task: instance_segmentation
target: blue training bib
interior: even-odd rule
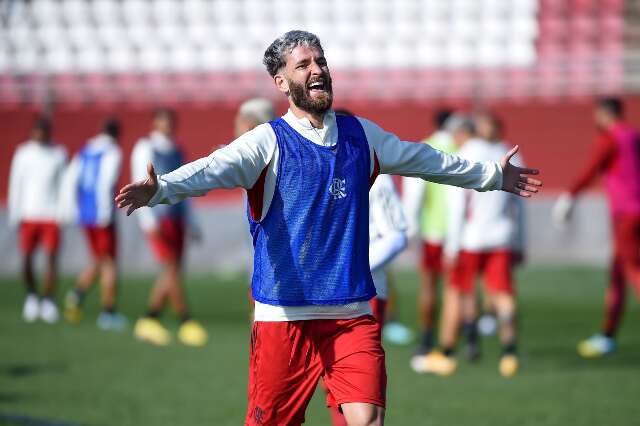
[[[300,135],[281,118],[270,123],[276,135],[279,152],[278,174],[273,198],[267,213],[262,221],[254,221],[249,214],[250,227],[255,251],[252,285],[253,298],[262,303],[281,306],[335,305],[368,300],[375,296],[375,288],[370,274],[368,253],[369,237],[368,221],[369,211],[368,199],[370,168],[370,154],[367,140],[361,125],[356,117],[337,115],[338,139],[336,146],[330,148],[317,145]]]

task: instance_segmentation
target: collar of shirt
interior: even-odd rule
[[[163,134],[157,131],[154,131],[150,134],[149,139],[154,148],[164,151],[170,150],[174,148],[174,141],[170,138]]]
[[[290,109],[288,112],[282,117],[290,126],[304,137],[319,145],[329,147],[334,146],[337,142],[337,127],[335,114],[333,110],[328,111],[323,118],[323,128],[319,129],[313,127],[307,117],[300,118],[296,117]]]
[[[114,139],[110,136],[105,134],[100,134],[89,140],[89,145],[90,149],[102,149],[107,147],[115,143]]]

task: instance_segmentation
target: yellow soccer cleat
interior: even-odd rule
[[[499,371],[502,376],[508,378],[515,376],[518,370],[519,366],[519,362],[517,356],[512,354],[508,354],[503,356],[502,357],[499,364]]]
[[[194,320],[188,320],[183,323],[180,327],[178,333],[178,337],[181,342],[186,345],[191,346],[198,347],[203,346],[207,343],[208,339],[208,333],[200,323]]]
[[[156,319],[152,318],[140,318],[136,323],[134,329],[134,336],[139,340],[144,341],[159,346],[165,346],[169,344],[171,340],[170,332]]]
[[[81,308],[79,302],[77,294],[73,291],[69,291],[66,296],[65,299],[64,317],[66,321],[72,324],[76,324],[80,323],[83,317],[83,313]]]
[[[427,373],[445,377],[454,373],[457,367],[457,361],[452,357],[448,357],[438,351],[433,351],[425,355],[417,355],[412,358],[411,362],[411,366],[414,371],[418,373]]]

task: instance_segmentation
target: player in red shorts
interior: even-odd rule
[[[122,156],[118,141],[120,130],[120,123],[110,118],[104,122],[100,134],[88,140],[85,146],[73,159],[65,175],[63,187],[66,194],[65,204],[69,206],[68,221],[80,224],[86,237],[92,260],[77,278],[75,287],[66,294],[64,316],[70,323],[78,323],[82,317],[82,306],[87,293],[99,277],[102,300],[102,310],[97,320],[98,327],[105,330],[122,330],[126,325],[126,318],[116,311],[117,282],[115,211],[114,196],[116,183],[120,175]]]
[[[630,283],[640,299],[640,133],[624,121],[624,111],[622,101],[616,98],[606,98],[597,102],[595,109],[595,121],[600,131],[590,158],[579,176],[564,194],[559,199],[554,207],[553,214],[555,222],[562,226],[570,217],[575,199],[598,175],[602,175],[610,209],[614,252],[611,260],[609,284],[605,299],[605,318],[600,332],[579,343],[578,348],[579,354],[586,358],[600,357],[615,351],[615,336],[620,324],[626,297],[625,284]]]
[[[57,322],[59,316],[57,307],[54,300],[57,282],[57,259],[60,241],[59,220],[59,192],[60,180],[66,165],[67,156],[66,151],[62,146],[54,144],[51,140],[51,124],[47,118],[39,118],[33,126],[30,140],[18,146],[12,160],[9,180],[8,211],[10,226],[19,228],[19,245],[23,256],[22,273],[27,292],[23,308],[23,319],[29,323],[39,319],[49,323]],[[46,266],[42,299],[39,298],[33,267],[34,253],[38,246],[42,246],[46,253]]]
[[[445,257],[450,268],[444,307],[440,342],[443,352],[435,351],[424,357],[416,368],[425,372],[446,375],[453,373],[456,367],[454,353],[460,323],[468,341],[468,357],[475,360],[479,355],[477,328],[477,302],[475,294],[475,283],[478,276],[483,279],[486,291],[497,314],[503,351],[499,366],[500,373],[507,378],[515,375],[518,369],[518,359],[516,353],[516,315],[517,311],[512,270],[516,259],[521,258],[523,247],[524,219],[522,202],[518,197],[502,192],[480,193],[448,186],[447,206],[448,210],[447,234],[445,242]],[[492,116],[482,115],[476,122],[482,129],[483,139],[476,136],[476,124],[469,118],[463,118],[456,122],[451,132],[461,148],[457,154],[464,158],[488,161],[499,159],[511,149],[499,137],[499,123]]]
[[[192,318],[188,309],[184,287],[181,276],[182,264],[186,236],[200,239],[200,232],[188,203],[184,202],[169,206],[162,206],[156,209],[141,209],[137,212],[140,225],[147,236],[152,253],[163,269],[157,278],[151,293],[147,314],[136,322],[133,333],[138,339],[162,346],[170,343],[171,337],[168,329],[163,326],[159,319],[167,301],[171,302],[181,324],[178,333],[178,338],[183,344],[191,346],[202,346],[207,342],[208,336],[206,331],[200,323]],[[135,180],[146,176],[148,163],[153,163],[159,172],[167,172],[176,168],[183,164],[183,154],[174,141],[174,135],[176,128],[176,118],[174,110],[160,109],[155,112],[153,120],[153,130],[150,135],[137,141],[132,153],[132,175]]]
[[[441,153],[424,144],[403,142],[368,120],[334,113],[331,109],[333,96],[330,73],[319,38],[305,31],[291,31],[276,39],[266,50],[263,61],[277,89],[288,97],[289,111],[283,117],[257,127],[223,148],[167,174],[157,176],[150,164],[146,180],[126,185],[116,198],[119,207],[126,208],[128,214],[141,207],[176,202],[190,196],[200,196],[215,188],[243,187],[248,193],[248,217],[254,245],[254,265],[252,287],[255,304],[254,324],[251,336],[246,425],[299,425],[304,422],[306,408],[321,377],[331,393],[328,403],[341,409],[349,425],[383,425],[386,400],[385,356],[381,345],[378,325],[372,316],[369,301],[376,294],[369,267],[368,192],[377,174],[403,174],[484,190],[504,189],[529,197],[541,183],[525,175],[538,172],[509,165],[508,160],[518,150],[513,150],[498,163],[474,163]]]

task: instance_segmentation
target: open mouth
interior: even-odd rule
[[[307,87],[310,93],[315,93],[326,92],[326,86],[324,81],[316,81],[308,84]]]

